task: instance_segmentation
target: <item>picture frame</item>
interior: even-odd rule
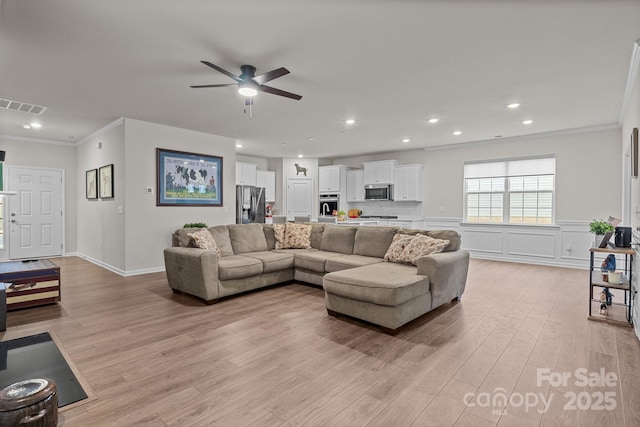
[[[631,178],[638,178],[638,154],[639,156],[638,149],[638,128],[633,128],[631,135],[630,141],[631,147]]]
[[[114,198],[114,164],[110,164],[100,167],[98,171],[98,181],[99,183],[98,187],[99,197],[103,199],[106,198]]]
[[[157,206],[212,206],[219,207],[223,206],[223,157],[219,156],[156,148],[157,174],[156,184],[157,188]]]
[[[86,170],[85,176],[86,188],[86,199],[93,200],[98,199],[98,170],[96,169]]]

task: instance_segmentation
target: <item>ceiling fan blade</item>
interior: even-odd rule
[[[192,88],[203,88],[220,87],[237,86],[237,84],[216,84],[212,85],[195,85],[189,86]]]
[[[259,84],[263,84],[267,82],[275,79],[290,73],[286,68],[282,67],[277,69],[264,73],[254,77],[253,80]]]
[[[243,81],[237,76],[220,67],[217,66],[207,61],[202,61],[200,62],[220,72],[221,73],[226,75],[234,80],[238,82],[239,82]]]
[[[260,85],[259,87],[258,85],[258,90],[264,92],[289,98],[297,100],[301,100],[302,96],[288,92],[268,86],[264,85]]]

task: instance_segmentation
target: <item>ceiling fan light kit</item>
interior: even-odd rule
[[[256,95],[257,95],[257,90],[249,85],[245,83],[241,84],[239,84],[239,88],[238,92],[242,95],[246,97],[252,97]]]
[[[252,97],[256,96],[258,92],[264,92],[296,100],[300,100],[302,96],[265,85],[265,83],[290,73],[286,68],[283,67],[255,76],[256,68],[250,65],[241,65],[241,74],[237,76],[226,70],[218,66],[207,61],[201,61],[202,63],[234,80],[235,84],[194,85],[190,88],[204,88],[237,86],[239,94],[245,97],[245,113],[247,105],[250,109],[253,103]]]

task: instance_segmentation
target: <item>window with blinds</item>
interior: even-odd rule
[[[468,163],[464,165],[465,179],[465,221],[475,223],[541,224],[553,224],[554,216],[555,156],[530,159],[518,159],[496,162]]]

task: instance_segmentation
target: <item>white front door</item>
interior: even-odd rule
[[[9,167],[8,180],[6,190],[18,192],[9,198],[9,214],[8,219],[9,237],[9,259],[37,258],[62,255],[62,213],[63,187],[61,170],[20,167]]]
[[[287,220],[293,220],[295,216],[311,216],[313,208],[313,182],[312,178],[287,178]]]

